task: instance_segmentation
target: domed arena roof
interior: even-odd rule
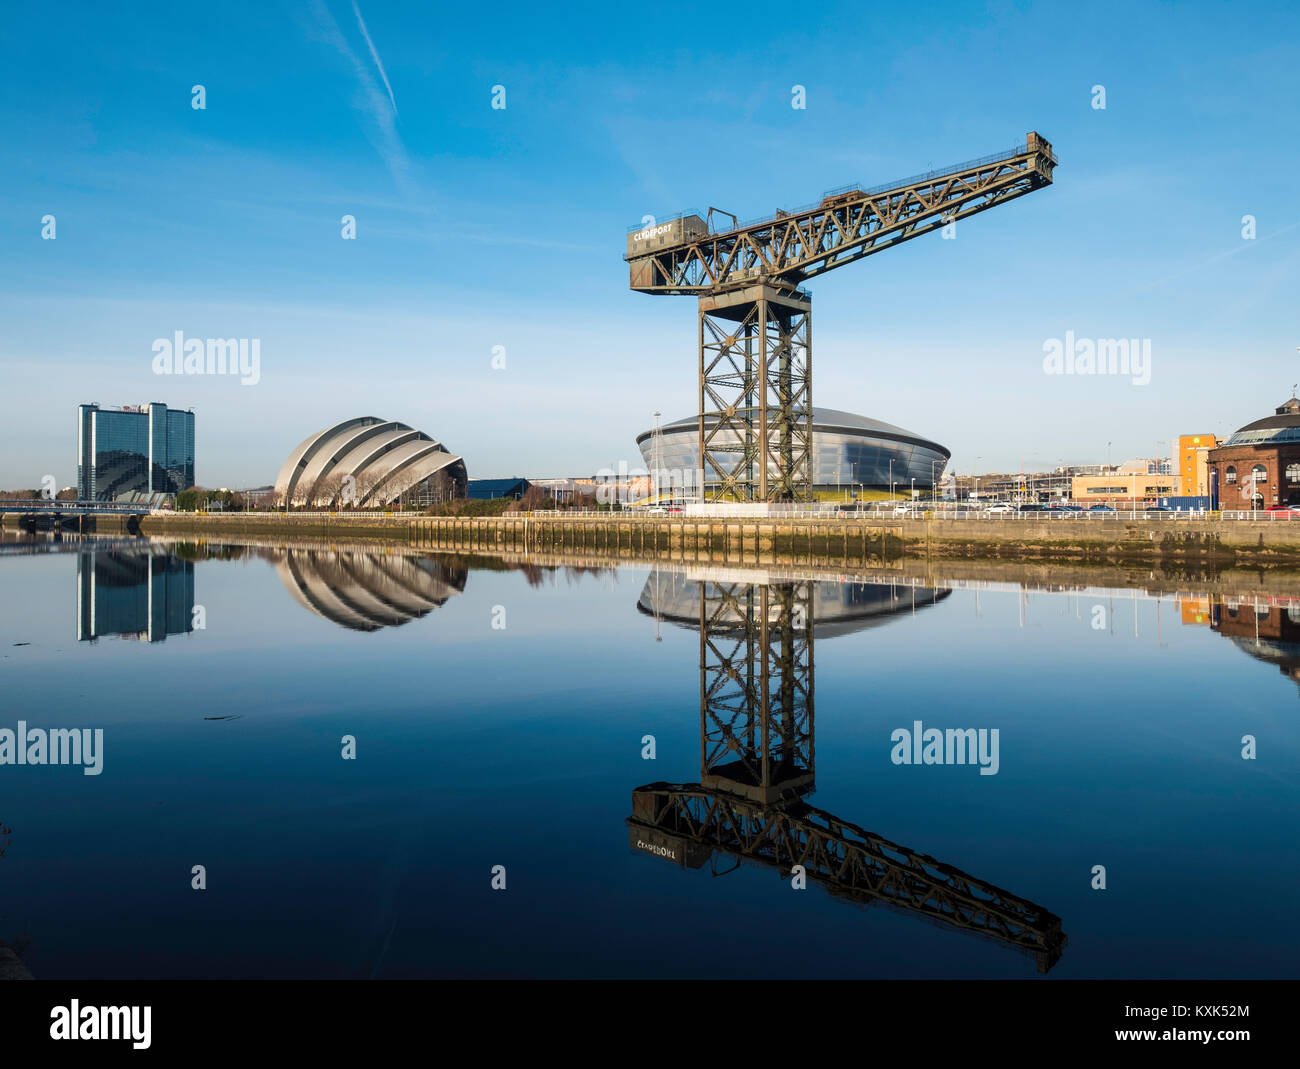
[[[942,601],[951,594],[951,590],[873,583],[843,583],[828,580],[811,582],[813,633],[818,638],[831,638],[887,624],[895,617],[914,614],[917,610]],[[647,579],[637,604],[639,612],[687,629],[698,630],[700,625],[700,601],[704,593],[714,600],[726,585],[705,579],[708,570],[683,570],[656,568]],[[718,634],[735,633],[742,628],[741,620],[731,611],[715,609],[710,615],[710,629]]]
[[[319,506],[345,502],[360,508],[388,504],[415,490],[427,490],[431,479],[439,475],[463,488],[466,478],[464,461],[430,436],[403,423],[368,416],[347,420],[308,437],[290,453],[275,481],[275,496],[285,504]]]
[[[1223,444],[1227,446],[1242,445],[1255,445],[1292,442],[1300,441],[1300,401],[1293,397],[1276,409],[1274,414],[1255,421],[1240,428]]]
[[[921,445],[947,457],[951,456],[950,450],[940,444],[908,430],[886,422],[844,411],[812,406],[812,419],[814,431],[848,432],[874,438]],[[698,416],[692,415],[662,425],[662,431],[666,434],[679,433],[697,429]],[[637,436],[637,444],[641,444],[653,434],[653,430],[648,430]],[[713,422],[712,416],[706,422]]]
[[[322,551],[313,549],[281,549],[269,554],[281,579],[292,596],[308,610],[346,628],[359,631],[374,631],[384,627],[399,625],[424,616],[464,590],[468,573],[464,567],[450,566],[431,559],[375,553]]]

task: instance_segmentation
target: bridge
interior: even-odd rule
[[[63,501],[43,499],[19,499],[17,500],[0,500],[0,513],[36,513],[66,515],[117,514],[142,514],[151,511],[147,505],[124,503],[113,501]]]
[[[30,531],[59,529],[82,531],[93,531],[95,518],[102,515],[126,516],[129,528],[138,529],[138,518],[151,510],[147,505],[123,503],[112,501],[65,501],[41,499],[0,500],[0,525],[6,515],[18,516],[18,526]]]

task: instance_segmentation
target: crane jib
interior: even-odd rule
[[[932,172],[889,187],[866,190],[853,186],[829,192],[819,203],[712,234],[705,220],[695,213],[644,226],[628,235],[630,289],[657,294],[696,294],[749,284],[763,276],[777,283],[798,283],[1050,184],[1057,161],[1049,142],[1032,132],[1024,145],[1009,153],[984,158],[938,172]]]

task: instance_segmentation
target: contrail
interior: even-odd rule
[[[398,112],[393,92],[380,58],[366,27],[358,6],[356,0],[352,0],[352,6],[362,33],[389,96],[395,116]]]
[[[380,86],[375,83],[371,68],[366,67],[350,46],[324,0],[310,0],[316,19],[316,31],[345,58],[351,66],[359,83],[364,100],[362,107],[372,121],[375,130],[368,130],[367,135],[391,171],[400,192],[409,197],[412,193],[410,178],[410,161],[395,127],[396,111],[389,88],[390,108],[384,108]],[[371,43],[371,55],[378,61]]]

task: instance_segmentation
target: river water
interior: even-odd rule
[[[1247,597],[951,583],[919,584],[888,573],[850,582],[793,568],[569,565],[314,544],[208,546],[111,539],[61,542],[41,536],[0,544],[0,933],[37,977],[1295,977],[1300,938],[1293,897],[1300,878],[1300,600],[1256,590]],[[63,738],[63,765],[49,762],[57,729],[81,730],[82,754]]]

